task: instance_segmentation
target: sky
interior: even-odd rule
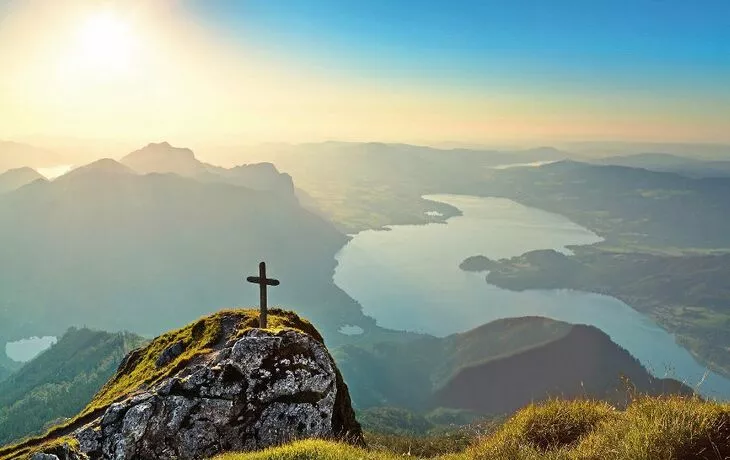
[[[452,142],[475,143],[511,142],[542,144],[551,142],[605,140],[730,143],[730,0],[452,0],[448,1],[384,0],[0,0],[0,139],[53,138],[89,138],[139,142],[167,140],[183,144],[223,144],[338,140],[428,143]]]

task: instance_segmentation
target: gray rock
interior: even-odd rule
[[[42,452],[36,453],[30,456],[30,460],[84,460],[84,457],[69,446],[67,442],[51,449],[49,452]]]
[[[31,460],[59,460],[58,456],[52,454],[40,453],[35,453],[31,458]]]
[[[168,364],[180,356],[185,350],[185,345],[181,342],[176,342],[165,349],[159,356],[156,362],[157,368],[162,367]]]
[[[81,452],[90,459],[190,459],[207,458],[222,452],[258,449],[276,445],[299,438],[345,438],[352,442],[362,442],[362,433],[354,417],[346,387],[324,345],[309,335],[291,330],[276,332],[252,329],[229,343],[153,386],[122,401],[111,405],[95,420],[74,431],[73,436],[78,440]],[[34,460],[56,460],[51,457],[34,457]]]

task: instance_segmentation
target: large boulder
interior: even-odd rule
[[[161,337],[126,358],[115,377],[96,397],[97,403],[105,401],[126,385],[126,380],[151,373],[150,384],[143,384],[107,405],[94,409],[92,405],[80,418],[83,422],[60,429],[58,433],[71,437],[72,454],[86,456],[91,459],[186,459],[207,458],[222,452],[260,449],[302,438],[342,439],[362,445],[362,432],[354,416],[348,391],[332,358],[313,327],[290,313],[274,310],[270,318],[273,329],[262,330],[252,327],[255,315],[247,311],[227,312],[184,329]],[[44,455],[54,455],[62,460],[71,456],[40,448],[33,453],[39,459]],[[286,324],[300,322],[301,330]]]

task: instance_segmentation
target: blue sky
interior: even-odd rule
[[[308,0],[250,0],[238,1],[209,0],[188,3],[189,9],[222,32],[270,50],[274,54],[285,54],[338,71],[398,77],[433,71],[437,77],[476,81],[482,78],[568,80],[571,84],[606,85],[676,84],[685,87],[697,84],[716,86],[716,91],[727,91],[730,74],[730,0],[672,1],[648,0],[523,0],[501,1],[492,0],[420,1],[373,0],[365,1]]]
[[[360,140],[430,143],[446,142],[543,144],[556,141],[629,140],[730,143],[730,0],[244,0],[0,0],[0,122],[0,138],[38,133],[84,137],[88,131],[107,138],[179,139],[181,143],[202,142]]]

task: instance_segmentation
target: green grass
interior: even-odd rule
[[[449,438],[433,438],[429,450],[409,451],[412,458],[436,458],[442,460],[643,460],[718,460],[730,457],[730,405],[703,401],[698,398],[664,397],[659,398],[640,397],[622,412],[603,402],[581,400],[569,401],[553,401],[524,408],[493,432],[472,438],[459,453],[448,449],[458,446]],[[362,449],[343,444],[320,440],[308,440],[253,453],[229,454],[222,456],[216,460],[298,460],[321,459],[353,460],[357,459],[390,460],[401,459],[409,454],[392,442],[389,446],[376,445],[370,438],[370,449]],[[419,449],[429,445],[423,440],[413,445]]]
[[[476,425],[440,432],[435,432],[428,435],[386,434],[365,432],[365,438],[369,451],[401,456],[410,456],[418,458],[436,458],[449,454],[458,454],[473,444],[474,440],[488,431],[489,427]]]
[[[366,460],[385,460],[402,459],[400,455],[357,448],[349,445],[321,440],[304,440],[280,447],[274,448],[252,453],[242,454],[227,454],[216,458],[216,460],[307,460],[311,459],[334,460],[347,460],[351,459]]]

